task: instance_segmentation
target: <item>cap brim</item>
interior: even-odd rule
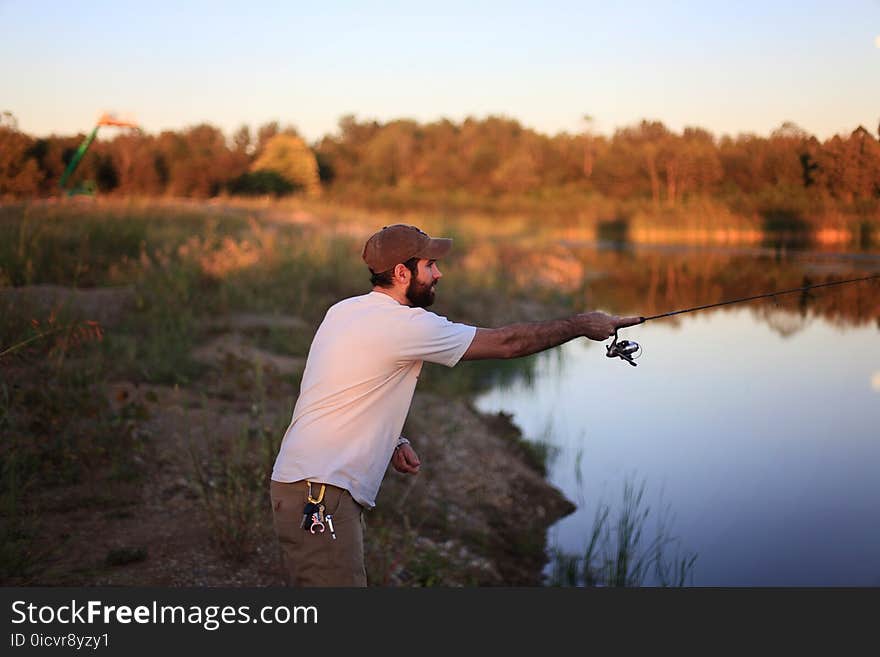
[[[453,239],[449,238],[431,238],[426,246],[416,254],[416,257],[428,259],[438,259],[448,255],[452,248]]]

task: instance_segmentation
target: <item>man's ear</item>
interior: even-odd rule
[[[405,283],[409,282],[407,278],[411,273],[409,269],[405,265],[401,263],[396,265],[393,272],[394,276],[394,279]]]

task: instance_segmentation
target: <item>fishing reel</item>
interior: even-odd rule
[[[634,361],[640,357],[642,350],[639,344],[634,341],[628,340],[622,340],[618,341],[617,331],[615,331],[614,338],[611,344],[606,345],[606,357],[613,358],[618,357],[627,362],[633,366],[638,366]]]

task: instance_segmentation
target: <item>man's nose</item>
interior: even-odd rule
[[[438,280],[444,276],[435,263],[434,268],[435,272],[434,273],[434,280]]]

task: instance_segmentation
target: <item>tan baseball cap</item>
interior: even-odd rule
[[[377,273],[388,271],[396,265],[414,257],[429,259],[437,259],[446,255],[452,250],[452,238],[432,238],[415,226],[403,224],[397,224],[384,227],[369,238],[364,247],[362,257],[372,272]]]

